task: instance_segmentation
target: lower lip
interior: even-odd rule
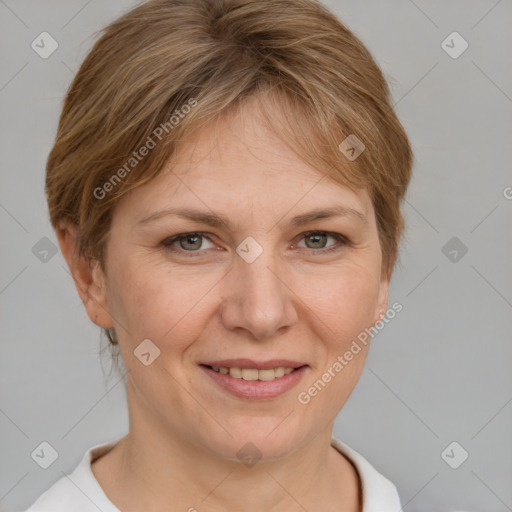
[[[284,376],[270,381],[262,381],[258,380],[252,381],[245,380],[232,377],[228,374],[222,374],[213,370],[208,367],[200,365],[200,367],[213,381],[226,390],[237,397],[249,399],[267,399],[274,398],[284,393],[294,387],[302,378],[308,368],[307,366],[303,366]]]

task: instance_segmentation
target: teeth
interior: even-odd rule
[[[249,380],[251,381],[258,380],[259,375],[259,371],[256,369],[241,369],[241,376],[243,380]],[[230,369],[230,375],[232,374],[231,373],[233,369]]]
[[[274,376],[277,378],[281,377],[285,375],[285,368],[281,367],[279,367],[274,370]]]
[[[231,377],[238,378],[242,378],[242,370],[239,368],[230,368],[229,370],[229,374]]]
[[[215,371],[225,375],[228,374],[234,378],[250,381],[260,380],[261,381],[270,381],[276,378],[280,378],[292,372],[296,368],[288,368],[280,367],[273,369],[268,369],[260,370],[256,369],[240,368],[212,367],[211,368]]]

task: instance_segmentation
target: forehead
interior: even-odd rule
[[[313,167],[300,158],[262,117],[256,101],[250,101],[237,111],[225,114],[197,129],[193,135],[179,145],[178,149],[158,176],[148,183],[129,192],[117,207],[125,213],[138,218],[158,209],[175,205],[200,207],[215,211],[222,209],[257,211],[267,211],[270,207],[278,217],[292,210],[296,213],[306,209],[336,204],[359,210],[368,216],[373,208],[366,190],[353,191],[336,181],[321,170]]]

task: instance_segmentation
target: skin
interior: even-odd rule
[[[260,119],[257,100],[251,99],[240,111],[203,128],[182,146],[166,169],[152,181],[128,193],[115,208],[106,254],[106,273],[97,262],[74,259],[76,228],[64,222],[58,230],[58,239],[90,319],[101,327],[115,327],[125,365],[130,431],[110,452],[93,463],[93,473],[109,498],[122,511],[240,510],[244,512],[317,510],[353,512],[361,511],[358,474],[350,462],[330,445],[334,419],[350,395],[363,371],[369,344],[306,405],[299,403],[297,393],[308,389],[347,350],[359,333],[379,320],[388,303],[389,272],[381,272],[382,257],[373,207],[366,191],[353,192],[301,161]],[[298,385],[275,399],[255,401],[234,397],[215,384],[198,365],[201,361],[245,356],[256,360],[287,358],[310,365]],[[138,226],[139,219],[169,207],[186,207],[224,215],[233,225],[230,230],[170,215]],[[365,215],[366,223],[351,215],[322,219],[293,227],[289,219],[317,208],[339,205],[352,208]],[[134,349],[147,337],[162,351],[150,366],[145,366],[133,354]],[[249,235],[264,249],[261,255],[249,265],[234,250]],[[263,454],[261,460],[250,468],[240,463],[236,454],[249,441]],[[209,237],[187,243],[187,237],[166,248],[161,243],[177,234],[204,231]],[[331,237],[303,236],[306,231],[337,233],[349,239],[346,245]]]

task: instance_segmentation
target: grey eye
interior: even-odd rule
[[[318,233],[320,234],[313,234],[307,235],[303,238],[306,242],[306,246],[309,248],[318,249],[325,248],[327,242],[328,236],[328,235]],[[308,243],[308,241],[311,241],[311,244]]]
[[[185,250],[197,250],[201,248],[203,241],[202,235],[185,235],[179,239],[179,243],[181,248]]]

